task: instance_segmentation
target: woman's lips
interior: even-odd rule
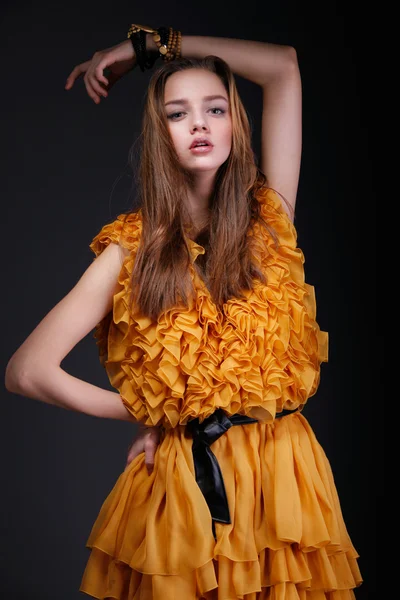
[[[214,146],[208,145],[205,146],[195,146],[191,148],[190,149],[191,152],[195,154],[205,154],[211,152]]]

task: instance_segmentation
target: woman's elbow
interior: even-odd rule
[[[264,82],[267,86],[273,82],[277,82],[281,83],[289,80],[292,81],[293,77],[298,78],[300,74],[296,48],[286,45],[284,46],[280,46],[280,51],[277,55],[271,72],[269,69]]]
[[[291,70],[298,70],[299,68],[297,53],[296,49],[294,47],[290,46],[286,46],[285,51],[285,59],[284,64],[286,69]]]
[[[11,358],[6,366],[5,377],[5,387],[10,392],[22,395],[29,389],[30,385],[29,383],[32,379],[31,370],[25,365],[20,364],[15,358]]]

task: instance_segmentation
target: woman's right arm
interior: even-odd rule
[[[121,267],[123,250],[112,242],[90,265],[70,292],[49,312],[12,356],[7,365],[5,377],[6,388],[11,392],[18,394],[66,409],[98,417],[137,422],[125,407],[119,394],[103,389],[70,375],[61,368],[61,362],[79,341],[85,337],[112,308],[112,301]]]

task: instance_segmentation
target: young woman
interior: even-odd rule
[[[347,533],[329,463],[301,409],[318,388],[321,362],[327,361],[327,334],[318,328],[313,288],[304,282],[303,255],[297,245],[293,220],[301,158],[301,80],[294,48],[245,40],[181,35],[172,29],[132,26],[131,38],[75,67],[67,81],[66,90],[83,74],[88,95],[98,104],[118,79],[137,66],[154,69],[147,92],[143,120],[139,174],[140,207],[107,223],[89,245],[97,257],[66,297],[54,307],[10,359],[6,375],[7,388],[16,393],[87,414],[139,423],[141,431],[132,446],[127,465],[101,509],[86,545],[92,549],[79,590],[98,599],[141,600],[262,600],[345,600],[354,598],[353,589],[361,583],[356,551]],[[59,367],[63,359],[95,326],[101,360],[117,393],[104,390],[69,375]],[[262,157],[256,166],[246,111],[237,93],[233,72],[263,87]]]

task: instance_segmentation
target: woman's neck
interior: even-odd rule
[[[210,215],[210,205],[215,183],[215,174],[202,173],[201,176],[197,177],[193,185],[188,189],[187,196],[187,208],[194,225],[195,231],[191,234],[197,235],[199,231],[206,226]]]

